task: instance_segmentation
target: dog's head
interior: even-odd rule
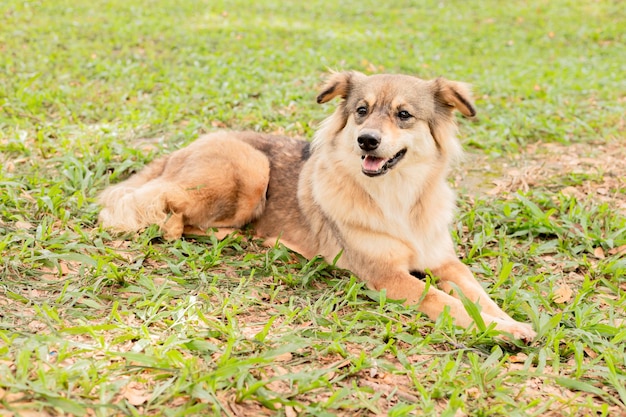
[[[324,141],[332,141],[333,145],[360,158],[361,171],[368,176],[380,176],[409,159],[416,161],[432,161],[439,156],[446,163],[460,154],[460,145],[455,136],[455,125],[453,115],[455,109],[470,118],[476,114],[467,84],[439,78],[427,81],[412,76],[383,74],[369,76],[356,72],[339,72],[330,75],[317,98],[317,103],[324,103],[338,96],[342,101],[334,114],[326,122],[314,142],[314,146],[319,146]]]

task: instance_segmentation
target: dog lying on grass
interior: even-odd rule
[[[512,337],[529,341],[536,336],[531,326],[513,319],[498,307],[456,255],[449,229],[456,200],[446,181],[450,165],[461,157],[461,146],[455,135],[454,109],[471,118],[476,113],[466,84],[439,78],[428,81],[405,75],[364,75],[355,71],[330,74],[317,99],[318,103],[325,103],[338,96],[341,100],[334,113],[323,122],[311,143],[286,137],[249,132],[221,132],[203,136],[185,148],[156,160],[124,182],[109,187],[98,198],[103,208],[98,219],[104,227],[120,232],[137,231],[151,224],[159,224],[166,239],[176,239],[187,233],[201,233],[210,228],[232,230],[250,223],[255,234],[273,244],[278,238],[286,246],[308,258],[321,254],[329,263],[338,257],[337,266],[350,270],[372,289],[385,290],[387,297],[418,305],[418,309],[434,320],[447,308],[458,326],[468,327],[474,324],[458,293],[480,306],[481,320]],[[438,277],[437,288],[422,281],[425,270]]]

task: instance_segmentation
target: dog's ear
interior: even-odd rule
[[[469,85],[465,83],[455,81],[451,81],[440,77],[434,80],[434,96],[438,107],[440,108],[452,110],[455,108],[467,117],[473,117],[476,113]]]
[[[347,72],[334,72],[330,74],[321,89],[321,91],[317,97],[317,104],[325,103],[338,96],[344,99],[347,97],[355,81],[360,78],[365,77],[365,75],[361,73],[353,71]]]

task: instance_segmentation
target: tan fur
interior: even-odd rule
[[[180,238],[185,227],[206,231],[209,227],[241,227],[260,215],[265,207],[265,197],[269,176],[269,161],[263,153],[242,142],[232,140],[229,134],[221,133],[210,137],[200,138],[189,146],[151,163],[143,170],[129,179],[105,190],[98,199],[103,208],[99,217],[100,222],[108,228],[118,232],[136,231],[152,224],[160,225],[167,239]]]
[[[103,208],[99,218],[103,226],[121,232],[136,231],[151,224],[159,224],[168,240],[179,237],[185,232],[201,232],[211,228],[238,228],[250,222],[256,234],[272,245],[279,238],[287,246],[307,257],[321,255],[331,263],[339,255],[337,265],[353,272],[375,290],[386,290],[387,298],[404,300],[435,320],[447,307],[458,325],[468,327],[474,324],[460,301],[458,291],[480,305],[483,321],[516,338],[531,340],[535,335],[530,325],[516,321],[503,312],[489,297],[467,267],[458,260],[449,231],[454,209],[454,194],[445,181],[449,168],[461,155],[453,114],[455,109],[468,117],[475,114],[468,85],[440,78],[428,81],[405,75],[384,75],[366,76],[355,71],[330,74],[316,101],[323,104],[337,97],[342,99],[334,113],[322,123],[311,144],[290,138],[247,132],[223,132],[204,136],[187,147],[155,161],[129,179],[104,191],[99,201]],[[425,295],[426,283],[410,273],[430,271],[439,278],[438,288],[430,287]]]

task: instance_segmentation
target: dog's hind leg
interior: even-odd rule
[[[262,152],[228,134],[215,134],[203,138],[163,159],[161,165],[150,164],[142,171],[120,184],[110,187],[101,194],[99,201],[103,206],[99,219],[104,227],[119,232],[137,231],[151,224],[159,224],[166,239],[175,239],[182,235],[186,229],[205,231],[209,228],[238,228],[260,216],[264,209],[269,178],[269,160]]]
[[[143,220],[134,194],[148,183],[159,177],[162,173],[170,157],[166,156],[155,160],[149,164],[140,171],[121,183],[109,187],[99,194],[97,201],[102,207],[98,220],[105,228],[118,232],[137,231],[152,223],[147,223]]]
[[[183,227],[183,219],[182,215],[170,212],[168,208],[168,202],[175,194],[180,194],[175,185],[165,183],[159,179],[154,179],[134,187],[130,186],[125,182],[108,189],[101,195],[99,202],[104,206],[99,215],[99,222],[107,229],[121,233],[138,231],[152,224],[157,224],[168,231],[166,235],[178,238],[182,233]],[[139,183],[136,178],[132,177],[129,180]]]
[[[227,136],[220,135],[204,141],[205,149],[189,156],[180,162],[180,169],[171,175],[169,181],[175,184],[178,193],[167,197],[167,210],[172,213],[182,215],[184,227],[181,233],[197,234],[211,228],[228,229],[228,231],[244,226],[261,215],[265,207],[270,170],[269,161],[265,154],[246,143]]]

